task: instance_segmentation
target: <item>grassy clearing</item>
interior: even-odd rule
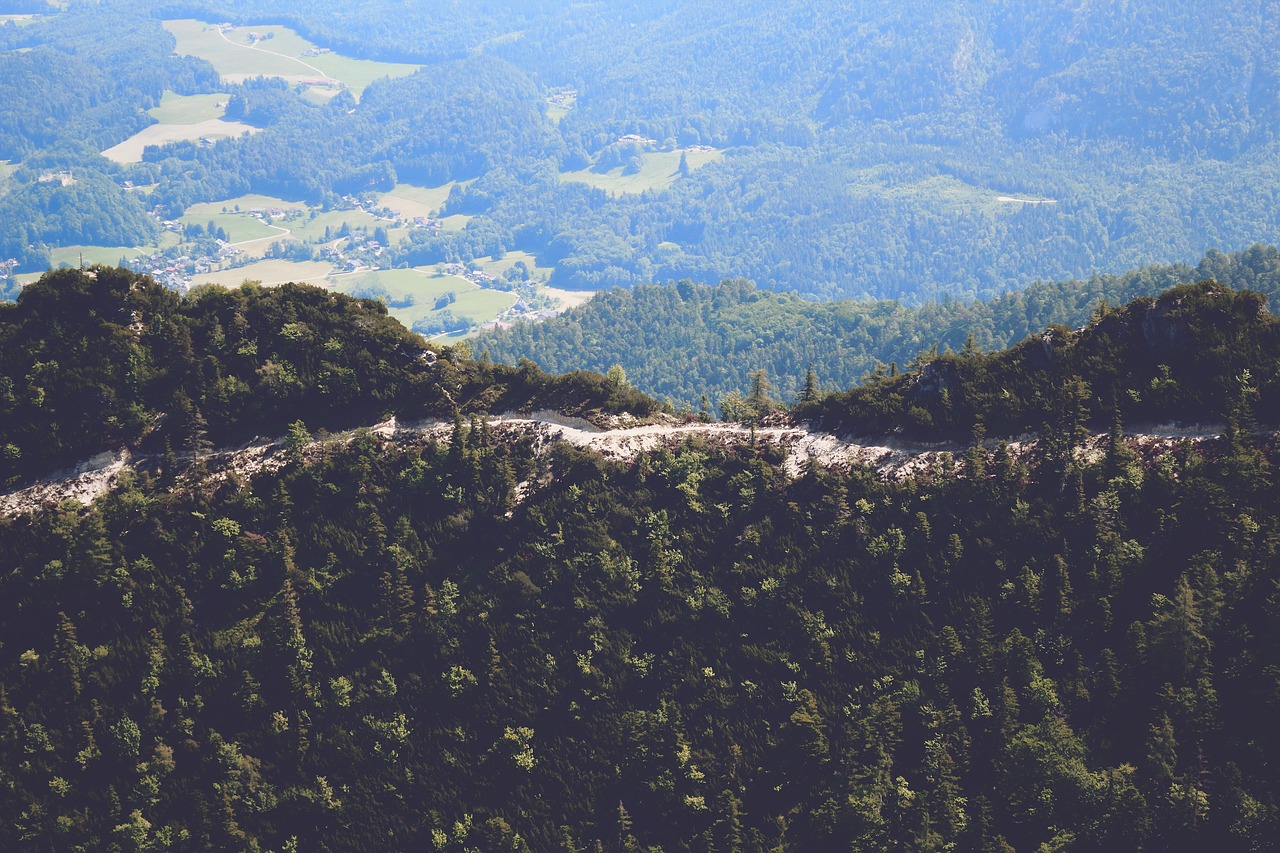
[[[435,273],[425,268],[410,269],[384,270],[332,276],[328,280],[328,285],[342,292],[355,295],[367,295],[372,292],[384,292],[391,303],[413,300],[413,304],[406,307],[388,307],[388,313],[409,328],[420,319],[436,314],[435,299],[451,291],[457,299],[446,307],[456,316],[465,317],[479,323],[492,319],[515,302],[514,294],[484,289],[460,277]]]
[[[11,22],[18,26],[25,26],[33,24],[37,21],[37,16],[32,14],[4,14],[0,16],[0,25]]]
[[[162,124],[181,125],[189,125],[223,117],[228,96],[223,93],[204,94],[183,96],[166,90],[160,104],[146,112]]]
[[[595,295],[596,291],[585,290],[581,291],[572,291],[549,287],[542,287],[541,292],[556,299],[560,309],[566,310],[577,307],[587,302]]]
[[[439,220],[443,231],[460,231],[464,229],[472,217],[466,214],[456,214],[450,216],[444,217]]]
[[[0,161],[0,180],[6,179],[14,173],[19,168],[19,164],[8,161]]]
[[[357,98],[370,83],[385,77],[401,77],[410,75],[419,70],[419,66],[405,64],[381,62],[352,58],[333,53],[329,53],[306,59],[309,63],[324,71],[328,76],[338,79],[352,89]]]
[[[104,156],[118,163],[124,164],[141,162],[144,149],[149,145],[162,145],[166,143],[186,140],[193,141],[203,138],[218,139],[258,132],[259,129],[246,124],[214,118],[191,124],[170,124],[162,123],[149,126],[128,139],[102,152]]]
[[[208,60],[225,80],[236,82],[256,76],[277,76],[296,81],[323,76],[296,59],[247,46],[249,31],[260,31],[265,28],[237,28],[224,35],[218,28],[200,21],[189,19],[163,21],[165,27],[177,40],[176,53],[189,54]]]
[[[218,284],[229,287],[237,286],[246,280],[259,281],[267,285],[272,285],[290,282],[305,282],[315,284],[324,284],[326,275],[333,269],[329,264],[315,261],[299,262],[276,259],[271,259],[257,262],[233,269],[217,271],[193,277],[193,284]]]
[[[289,28],[278,25],[256,25],[236,28],[224,33],[214,26],[191,19],[165,20],[164,25],[177,39],[177,53],[197,56],[208,60],[225,80],[236,83],[255,76],[281,77],[297,84],[327,79],[338,81],[352,90],[356,97],[373,81],[388,76],[404,76],[418,71],[418,66],[357,59],[333,53],[305,56],[317,47]],[[331,96],[333,90],[316,89],[317,97]],[[251,39],[251,33],[270,38]]]
[[[290,210],[304,211],[308,208],[305,203],[285,200],[280,198],[259,194],[248,194],[217,202],[209,202],[193,204],[188,208],[187,213],[197,215],[210,215],[215,213],[248,212],[256,208],[266,209],[275,208]]]
[[[457,292],[457,301],[448,307],[455,316],[463,316],[479,324],[494,319],[498,314],[515,304],[516,299],[513,293],[476,288],[463,292]]]
[[[270,227],[247,213],[224,213],[218,212],[194,213],[190,211],[178,220],[185,225],[199,224],[207,227],[211,221],[216,228],[222,228],[226,233],[228,242],[235,243],[252,240],[285,236],[282,232]]]
[[[665,189],[673,184],[679,176],[679,165],[682,153],[691,171],[723,157],[723,152],[718,150],[675,149],[671,151],[648,152],[643,155],[641,168],[633,174],[624,174],[624,166],[602,173],[588,169],[561,173],[561,181],[585,183],[613,194],[636,194],[648,191]]]
[[[53,268],[70,267],[79,267],[82,253],[85,266],[99,264],[116,267],[122,257],[127,260],[140,256],[150,255],[156,251],[156,247],[109,247],[73,245],[50,249],[50,264]]]
[[[1012,197],[988,188],[970,184],[950,175],[934,175],[910,182],[902,182],[895,178],[890,167],[872,167],[858,171],[848,187],[850,193],[860,198],[879,198],[890,199],[928,208],[958,210],[995,216],[1009,215],[1027,204],[1054,204],[1053,200],[1031,195]]]
[[[295,235],[301,240],[315,242],[325,240],[325,228],[329,228],[330,239],[335,239],[345,223],[352,231],[367,229],[371,236],[374,229],[379,226],[386,227],[387,223],[361,210],[333,210],[326,212],[318,212],[314,219],[299,219],[279,223],[293,230]]]
[[[398,212],[403,216],[411,218],[417,216],[432,217],[436,215],[446,202],[456,182],[450,182],[437,187],[422,187],[409,184],[397,184],[392,191],[381,195],[380,204]]]
[[[312,86],[305,89],[301,94],[302,99],[317,106],[322,106],[330,101],[341,90],[330,87],[316,87]]]
[[[496,260],[489,258],[477,259],[475,263],[479,265],[483,272],[496,277],[501,277],[518,262],[523,262],[528,270],[531,278],[540,281],[546,281],[554,271],[554,267],[538,267],[536,256],[524,251],[509,251],[502,259]]]

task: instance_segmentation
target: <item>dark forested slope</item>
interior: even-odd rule
[[[481,334],[473,345],[506,364],[528,357],[552,373],[576,367],[602,371],[619,364],[633,384],[650,394],[696,408],[703,394],[713,407],[731,392],[746,392],[752,371],[764,370],[783,402],[793,402],[802,391],[808,366],[812,364],[821,389],[844,390],[897,363],[899,371],[930,350],[963,350],[968,342],[984,352],[1007,347],[1055,323],[1079,328],[1101,303],[1119,305],[1139,296],[1154,296],[1176,285],[1211,279],[1230,287],[1255,291],[1280,300],[1280,252],[1268,245],[1237,253],[1209,252],[1198,265],[1153,266],[1122,274],[1035,285],[985,301],[948,300],[915,308],[892,302],[811,302],[791,295],[769,293],[737,280],[714,287],[647,285],[601,293],[586,304],[552,320]]]
[[[1100,454],[1076,453],[1074,432],[1048,434],[1032,447],[975,450],[897,481],[812,465],[796,480],[783,475],[776,452],[754,445],[689,445],[617,463],[563,446],[543,448],[458,421],[449,440],[387,441],[366,433],[292,454],[284,466],[254,475],[189,469],[171,486],[143,471],[88,508],[70,504],[0,521],[0,845],[7,849],[587,851],[1038,850],[1270,850],[1277,833],[1277,564],[1280,529],[1272,443],[1248,430],[1254,397],[1239,394],[1223,439],[1155,445],[1114,434]],[[1107,313],[1089,331],[1098,342],[1140,317],[1215,389],[1274,363],[1278,351],[1258,297],[1202,285]],[[40,311],[47,333],[82,337],[114,315],[121,295],[76,274],[73,299],[52,278],[18,311]],[[212,292],[173,309],[173,321],[224,306],[223,336],[234,338],[232,306],[251,300],[245,315],[320,327],[307,305],[329,293]],[[338,302],[331,323],[365,329],[375,340],[404,341],[367,303]],[[1124,357],[1109,364],[1117,387],[1140,387],[1145,368]],[[29,324],[25,329],[27,349],[49,344]],[[985,363],[1015,364],[1025,346]]]
[[[465,348],[434,348],[387,316],[385,306],[308,286],[200,288],[183,297],[125,269],[99,268],[53,272],[23,289],[17,302],[0,305],[0,480],[75,462],[100,451],[129,444],[191,452],[264,434],[278,435],[298,418],[315,427],[344,426],[387,414],[448,417],[454,413],[550,407],[580,414],[597,410],[651,412],[657,404],[637,392],[607,384],[603,376],[580,373],[551,378],[529,363],[517,369],[473,361]]]
[[[1000,353],[983,354],[973,349],[926,359],[915,369],[798,406],[799,417],[813,417],[830,429],[875,432],[891,430],[923,437],[962,438],[980,428],[1005,437],[1028,431],[1055,432],[1070,443],[1079,431],[1117,421],[1132,423],[1228,423],[1243,429],[1245,411],[1270,423],[1280,423],[1280,324],[1267,310],[1265,297],[1253,291],[1235,291],[1211,281],[1174,288],[1157,298],[1139,299],[1122,308],[1100,308],[1086,327],[1075,331],[1059,324]]]

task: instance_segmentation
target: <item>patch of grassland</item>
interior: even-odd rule
[[[243,123],[214,118],[191,124],[169,124],[163,123],[151,125],[128,139],[102,152],[105,157],[119,163],[136,163],[141,161],[144,149],[149,145],[162,145],[166,143],[185,140],[192,141],[203,138],[218,139],[256,132],[260,129]]]
[[[19,164],[8,161],[0,161],[0,180],[4,180],[10,176],[19,168]]]
[[[259,281],[266,285],[272,285],[290,282],[305,282],[315,284],[324,284],[325,277],[333,268],[327,263],[312,261],[299,262],[280,259],[268,259],[249,264],[238,268],[211,272],[193,277],[193,284],[218,284],[229,287],[237,286],[246,280]]]
[[[190,19],[166,20],[163,25],[176,37],[178,53],[194,55],[208,60],[225,80],[236,83],[255,76],[281,77],[295,83],[327,79],[336,80],[350,88],[357,97],[372,81],[389,76],[405,76],[418,70],[419,66],[357,59],[333,53],[306,56],[317,47],[287,27],[276,25],[258,25],[238,27],[224,33],[212,25]],[[315,89],[319,98],[331,96],[333,90]],[[252,32],[264,38],[251,39]]]
[[[224,35],[217,27],[190,18],[162,22],[166,29],[176,37],[176,53],[193,55],[208,60],[225,80],[236,82],[256,76],[277,76],[295,80],[321,76],[296,59],[267,51],[276,48],[261,49],[251,48],[247,43],[249,32],[263,29],[243,27],[237,28]]]
[[[410,218],[417,216],[434,217],[446,202],[456,182],[450,182],[437,187],[422,187],[409,184],[400,183],[390,192],[381,195],[380,204],[398,212],[403,216]]]
[[[464,292],[457,292],[457,299],[449,308],[455,316],[463,316],[479,324],[494,319],[497,315],[514,304],[516,299],[514,294],[502,291],[475,288]]]
[[[459,231],[463,230],[472,217],[466,214],[456,214],[439,219],[442,229],[446,231]]]
[[[330,101],[340,90],[332,87],[326,87],[312,86],[306,88],[301,94],[302,99],[317,106],[322,106]]]
[[[194,213],[189,211],[179,221],[185,225],[198,224],[207,227],[211,221],[216,228],[221,228],[225,231],[228,242],[233,243],[254,240],[265,240],[265,238],[285,236],[284,232],[271,227],[260,221],[246,212],[239,213],[231,212],[227,213],[215,212]]]
[[[352,89],[357,98],[370,83],[385,77],[401,77],[411,75],[419,70],[419,66],[406,64],[382,62],[352,58],[333,53],[328,53],[305,59],[311,64],[325,72],[328,76],[338,79]]]
[[[465,317],[479,323],[492,319],[515,302],[515,294],[484,289],[460,277],[436,273],[424,268],[386,270],[329,276],[329,285],[342,292],[355,295],[383,292],[389,299],[388,313],[410,329],[418,320],[436,313],[435,299],[452,291],[457,299],[446,308],[456,316]],[[411,298],[414,304],[403,307],[395,307],[395,303],[402,303]]]
[[[156,251],[156,247],[108,247],[73,245],[50,249],[50,265],[55,268],[79,266],[82,253],[85,266],[97,264],[116,266],[122,257],[127,260],[137,257],[151,254]]]
[[[604,173],[596,172],[589,169],[560,173],[561,181],[585,183],[613,194],[641,193],[646,191],[667,189],[679,176],[679,165],[682,153],[691,171],[723,157],[723,152],[718,150],[675,149],[671,151],[647,152],[643,155],[641,168],[633,174],[624,174],[626,167],[619,167]]]
[[[221,93],[190,95],[180,95],[166,90],[159,105],[148,110],[148,114],[162,124],[181,125],[189,125],[223,117],[228,95]]]
[[[228,213],[237,212],[247,213],[256,208],[266,209],[277,208],[288,210],[306,211],[307,207],[304,202],[290,201],[275,197],[259,194],[248,194],[222,201],[192,204],[187,210],[187,214],[204,215],[226,212]]]
[[[292,229],[297,238],[309,242],[319,242],[324,240],[326,227],[329,228],[331,240],[336,238],[344,223],[354,232],[365,228],[371,236],[374,229],[380,225],[384,227],[389,224],[359,209],[333,210],[326,212],[318,212],[313,220],[309,217],[278,223]]]
[[[536,256],[524,251],[509,251],[502,259],[494,260],[490,258],[478,259],[475,263],[479,265],[482,271],[494,277],[501,277],[518,262],[523,262],[528,270],[531,278],[535,280],[544,281],[548,280],[554,269],[553,267],[538,267]]]

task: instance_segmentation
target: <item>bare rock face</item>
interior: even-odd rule
[[[939,397],[944,393],[948,393],[956,386],[957,374],[956,366],[952,362],[935,360],[926,364],[921,370],[915,386],[914,392],[917,398],[922,399]]]
[[[1175,315],[1181,304],[1181,299],[1161,299],[1145,310],[1138,322],[1141,333],[1148,347],[1157,355],[1174,351],[1188,342],[1189,329],[1186,320]]]

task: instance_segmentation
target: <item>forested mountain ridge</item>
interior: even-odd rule
[[[925,359],[911,372],[878,379],[848,391],[800,403],[795,415],[813,418],[828,429],[878,434],[886,429],[914,436],[959,438],[978,430],[1005,437],[1032,430],[1069,436],[1109,423],[1226,423],[1251,431],[1254,417],[1280,424],[1280,323],[1267,310],[1265,297],[1253,291],[1235,291],[1209,281],[1173,288],[1157,298],[1141,298],[1122,308],[1099,308],[1088,325],[1075,331],[1059,324],[1000,353],[982,354],[974,348]]]
[[[643,415],[657,409],[657,404],[635,391],[609,384],[603,376],[577,372],[551,378],[529,363],[518,369],[474,361],[465,347],[431,346],[386,315],[386,306],[305,285],[198,289],[184,297],[126,269],[98,267],[52,272],[22,290],[17,303],[0,303],[0,482],[80,461],[96,453],[126,445],[194,452],[261,434],[282,434],[288,424],[301,419],[314,428],[348,426],[372,415],[445,416],[479,411],[554,408],[574,414],[629,410]]]
[[[1054,324],[1082,327],[1100,304],[1121,305],[1139,296],[1155,296],[1175,286],[1211,279],[1229,287],[1262,293],[1275,304],[1280,298],[1280,250],[1260,245],[1238,253],[1209,252],[1197,265],[1150,266],[1120,275],[1097,275],[1087,279],[1040,283],[987,300],[946,300],[917,307],[891,302],[812,302],[791,295],[766,292],[744,281],[729,281],[712,288],[683,282],[677,286],[646,285],[600,293],[589,302],[554,319],[481,333],[473,342],[477,352],[487,351],[495,360],[511,364],[528,357],[551,373],[579,367],[603,372],[618,364],[636,387],[658,398],[697,410],[704,394],[712,411],[729,393],[746,393],[752,371],[763,370],[782,402],[793,403],[803,389],[809,366],[813,368],[820,391],[843,391],[880,372],[903,371],[910,362],[933,351],[962,350],[968,342],[984,352],[1008,347]]]
[[[991,850],[1269,850],[1277,834],[1277,573],[1280,520],[1271,437],[1253,434],[1254,396],[1239,380],[1278,357],[1260,297],[1204,284],[1103,314],[1082,335],[1115,336],[1141,315],[1166,318],[1155,336],[1203,368],[1198,387],[1239,389],[1222,439],[1180,443],[1157,455],[1114,432],[1099,456],[1076,452],[1080,435],[1066,416],[1030,451],[976,448],[890,481],[865,468],[802,464],[786,475],[780,452],[763,442],[689,443],[616,462],[570,447],[509,438],[463,417],[444,435],[394,443],[364,431],[346,441],[306,445],[260,473],[140,471],[88,508],[66,503],[0,523],[0,847],[34,850],[253,850],[630,851]],[[215,316],[231,339],[236,305],[277,335],[286,320],[322,328],[308,308],[321,299],[354,353],[407,342],[374,306],[306,289],[199,293],[164,316],[204,333]],[[0,315],[1,329],[23,329],[26,350],[113,324],[127,298],[166,300],[124,274],[56,275]],[[1034,339],[1009,353],[975,356],[991,376],[1024,358]],[[1112,362],[1116,388],[1140,387],[1147,374]],[[1258,344],[1233,356],[1218,347],[1241,339]]]

